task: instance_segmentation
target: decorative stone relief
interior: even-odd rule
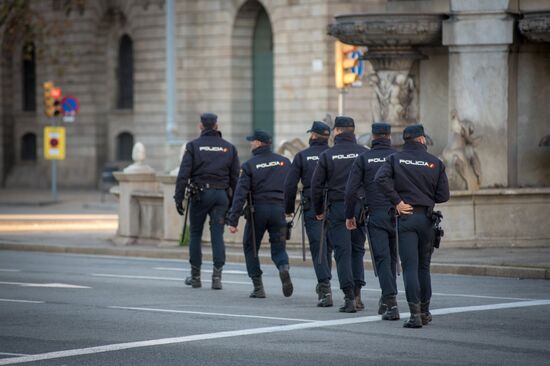
[[[474,131],[474,125],[472,121],[466,119],[460,120],[457,110],[451,111],[451,120],[450,125],[452,134],[447,146],[443,151],[441,157],[446,166],[450,188],[454,190],[478,190],[480,186],[481,174],[481,166],[480,161],[475,149],[482,137],[473,137]]]
[[[146,154],[145,146],[141,142],[137,142],[134,146],[132,150],[132,158],[134,163],[127,167],[122,171],[125,173],[133,174],[146,173],[155,173],[155,171],[149,166],[145,164]]]
[[[302,150],[307,146],[302,140],[298,138],[295,138],[289,141],[283,141],[277,150],[277,153],[285,156],[290,158],[294,158],[295,155]]]

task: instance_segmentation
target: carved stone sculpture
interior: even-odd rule
[[[300,151],[306,148],[306,144],[300,139],[299,138],[295,138],[289,141],[283,141],[277,150],[277,153],[293,159],[296,154]]]
[[[134,163],[124,169],[123,172],[132,174],[143,173],[154,173],[155,171],[149,166],[145,164],[146,153],[145,146],[141,142],[137,142],[134,146],[132,150],[132,158]]]
[[[481,174],[481,166],[479,158],[475,150],[477,144],[481,138],[479,137],[473,137],[474,131],[474,125],[472,121],[466,119],[460,120],[457,111],[453,110],[451,113],[451,121],[450,125],[452,134],[449,143],[442,153],[442,159],[446,166],[449,179],[450,188],[458,190],[478,190],[480,186]]]

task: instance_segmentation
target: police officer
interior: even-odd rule
[[[311,179],[321,153],[329,148],[328,141],[330,134],[330,127],[323,122],[315,121],[312,126],[307,132],[311,134],[309,142],[310,147],[303,150],[296,154],[285,182],[285,212],[288,220],[293,218],[295,207],[295,203],[298,183],[301,181],[303,186],[301,194],[301,198],[303,207],[303,218],[309,242],[311,255],[312,256],[314,268],[318,283],[316,287],[316,291],[318,295],[318,301],[317,306],[322,307],[329,307],[333,305],[330,282],[331,277],[332,250],[325,234],[325,244],[322,249],[320,254],[321,222],[317,220],[310,201],[311,193],[310,189]],[[319,262],[319,255],[323,256],[320,264]]]
[[[258,257],[253,254],[259,250],[264,231],[268,231],[271,248],[271,257],[278,269],[284,296],[288,297],[292,295],[293,287],[290,277],[288,255],[286,251],[286,222],[284,212],[284,182],[290,167],[290,161],[286,158],[271,151],[272,138],[267,132],[260,130],[255,130],[254,134],[245,138],[250,141],[253,157],[242,164],[239,178],[228,220],[229,228],[231,233],[236,233],[239,217],[247,200],[249,206],[243,240],[243,246],[248,274],[253,283],[253,290],[249,297],[256,298],[266,298],[262,280],[262,272]]]
[[[396,248],[392,204],[374,181],[375,174],[385,161],[387,156],[395,152],[391,145],[391,126],[386,123],[372,123],[372,149],[359,156],[353,164],[348,180],[345,193],[346,227],[350,230],[357,229],[358,224],[355,217],[356,203],[358,199],[362,200],[368,211],[366,232],[368,236],[375,263],[373,263],[377,271],[382,294],[379,304],[378,312],[384,320],[399,320],[399,314],[396,299],[397,292],[396,277]],[[357,192],[364,192],[364,197],[357,197]]]
[[[449,198],[449,188],[444,164],[437,158],[427,152],[426,141],[423,125],[412,125],[405,128],[403,135],[405,143],[402,151],[389,156],[375,176],[375,180],[394,206],[398,214],[399,252],[403,268],[403,277],[407,299],[411,315],[409,320],[404,323],[405,328],[419,328],[431,321],[429,306],[431,295],[430,261],[431,261],[433,234],[431,214],[436,203],[446,202]]]
[[[194,185],[199,192],[191,198],[189,215],[190,221],[190,239],[189,250],[191,269],[191,275],[184,282],[194,288],[201,288],[200,270],[202,262],[201,238],[206,217],[210,215],[210,225],[213,259],[212,289],[222,289],[221,277],[225,259],[225,248],[223,236],[224,226],[224,218],[229,206],[229,200],[228,193],[234,192],[239,172],[239,160],[236,148],[230,143],[223,139],[218,129],[217,116],[212,113],[205,113],[200,116],[201,123],[199,127],[201,131],[200,137],[187,143],[176,182],[175,197],[176,209],[180,215],[184,215],[183,201],[189,184]]]
[[[355,129],[354,120],[350,117],[340,116],[335,118],[334,131],[334,146],[321,154],[311,182],[311,194],[317,220],[328,220],[328,237],[333,245],[340,287],[345,296],[345,303],[338,311],[352,313],[364,309],[360,296],[361,287],[365,285],[363,261],[365,236],[361,230],[347,231],[345,223],[344,193],[349,172],[354,161],[360,154],[364,153],[367,149],[357,144],[354,133]],[[325,188],[327,193],[326,200],[328,207],[328,215],[325,211],[324,203],[325,199]]]

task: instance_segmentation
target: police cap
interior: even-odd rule
[[[353,118],[346,116],[338,116],[335,118],[334,127],[355,127]]]
[[[423,124],[415,124],[406,127],[403,132],[403,139],[406,140],[413,139],[420,136],[425,136]]]
[[[201,114],[200,118],[201,120],[202,125],[207,128],[213,128],[215,124],[216,126],[217,120],[217,115],[213,113],[206,112],[206,113]]]
[[[325,136],[329,136],[330,134],[330,127],[326,124],[322,122],[318,121],[314,121],[311,128],[307,131],[307,133],[314,132],[321,135]]]
[[[269,144],[272,142],[272,138],[270,134],[268,132],[258,129],[256,129],[252,135],[246,137],[246,140],[250,141],[254,141],[257,140],[267,144]]]
[[[391,125],[387,123],[383,122],[377,122],[372,124],[372,134],[377,135],[386,135],[391,133]]]

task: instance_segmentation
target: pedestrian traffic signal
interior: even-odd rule
[[[43,83],[44,95],[44,111],[47,117],[53,117],[60,116],[63,114],[62,105],[62,93],[61,88],[55,86],[53,82],[49,81]]]
[[[352,56],[352,53],[358,50],[358,47],[346,44],[336,40],[335,45],[335,79],[337,88],[341,89],[351,85],[354,82],[359,79],[359,74],[351,70],[358,65],[360,61],[357,57]]]

